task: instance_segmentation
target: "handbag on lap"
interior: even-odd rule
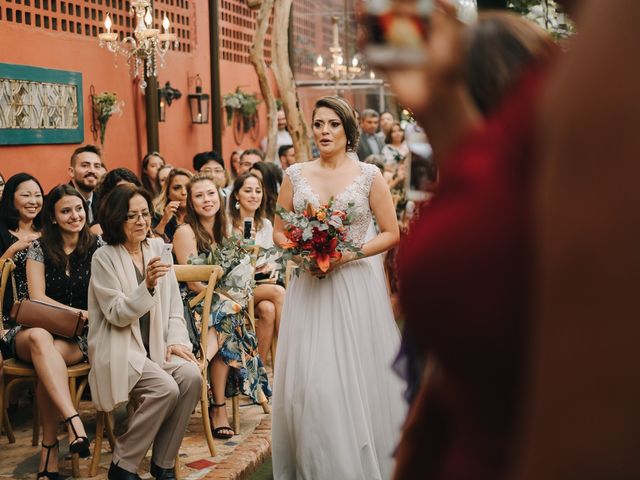
[[[24,327],[36,327],[45,329],[52,334],[71,339],[81,335],[87,320],[80,312],[76,312],[68,308],[61,307],[43,302],[34,300],[22,300],[14,303],[11,309],[10,316],[11,320]]]

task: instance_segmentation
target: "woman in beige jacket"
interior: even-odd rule
[[[175,479],[174,464],[190,415],[199,397],[201,378],[191,347],[183,314],[183,307],[176,278],[170,264],[161,259],[163,241],[158,239],[147,239],[152,209],[151,199],[145,190],[129,185],[124,185],[114,189],[103,203],[106,207],[99,213],[107,246],[100,248],[93,257],[89,296],[89,358],[92,366],[89,381],[94,402],[104,411],[109,411],[133,397],[139,400],[140,406],[129,419],[127,431],[117,439],[108,480],[139,480],[136,472],[149,447],[153,444],[151,474],[157,479]]]

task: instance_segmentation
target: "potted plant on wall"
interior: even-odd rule
[[[99,126],[101,144],[104,145],[105,136],[107,124],[112,115],[116,113],[121,113],[123,102],[118,100],[116,93],[106,92],[99,94],[92,95],[93,108],[94,116]]]
[[[263,101],[258,98],[256,93],[247,93],[242,91],[241,87],[237,87],[235,92],[223,95],[223,103],[226,113],[228,127],[232,124],[233,119],[236,114],[241,116],[243,125],[243,129],[246,134],[256,124],[257,118],[257,107]]]

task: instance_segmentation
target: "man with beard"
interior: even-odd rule
[[[94,145],[86,145],[76,149],[72,154],[70,163],[69,172],[71,179],[69,183],[81,193],[87,203],[88,208],[87,215],[89,224],[93,224],[94,220],[97,216],[97,212],[99,200],[95,191],[100,177],[103,171],[103,164],[100,149]]]

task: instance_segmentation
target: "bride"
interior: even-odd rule
[[[344,99],[333,96],[319,99],[313,111],[313,132],[321,157],[311,162],[290,166],[281,188],[278,203],[286,209],[301,211],[310,203],[317,207],[333,198],[335,208],[345,209],[350,202],[354,204],[356,214],[349,228],[349,240],[361,247],[362,257],[347,252],[331,265],[329,272],[303,272],[292,280],[288,289],[282,315],[274,380],[272,447],[274,474],[277,480],[321,480],[325,479],[358,480],[388,479],[391,475],[393,467],[392,454],[405,413],[401,382],[390,369],[401,339],[393,317],[382,264],[369,257],[382,253],[395,245],[400,237],[390,192],[377,167],[352,160],[347,153],[356,150],[359,135],[354,112]],[[282,219],[276,217],[274,229],[274,240],[281,245],[285,242]],[[374,214],[380,233],[365,243],[366,234]]]

